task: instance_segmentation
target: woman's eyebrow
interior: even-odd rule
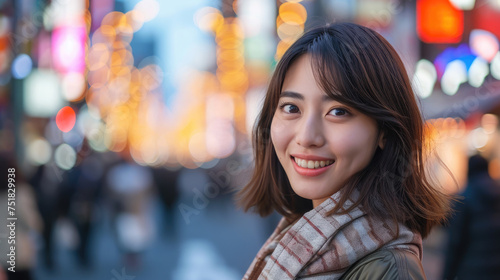
[[[322,96],[322,101],[336,101],[335,99],[330,96],[325,94],[325,95]]]
[[[283,97],[295,98],[296,99],[303,100],[305,99],[303,95],[299,93],[292,91],[284,91],[280,93],[280,98]],[[322,96],[322,101],[335,101],[335,99],[330,96],[325,94],[325,95]]]
[[[288,97],[297,99],[302,100],[304,100],[304,96],[301,94],[296,92],[290,91],[283,91],[282,93],[281,91],[280,97]]]

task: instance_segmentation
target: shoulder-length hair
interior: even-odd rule
[[[335,23],[330,25],[310,30],[297,40],[285,53],[277,65],[270,82],[262,109],[253,132],[253,142],[255,157],[255,169],[251,180],[238,194],[239,201],[245,211],[252,208],[262,216],[268,215],[274,210],[290,219],[295,219],[312,209],[312,202],[299,196],[293,192],[286,174],[279,161],[270,138],[270,127],[279,99],[286,73],[297,58],[307,53],[311,56],[313,70],[316,81],[325,93],[337,101],[353,108],[375,119],[380,130],[384,133],[385,143],[383,149],[378,148],[368,166],[352,176],[342,190],[342,197],[331,214],[348,211],[359,204],[368,213],[400,222],[425,237],[433,226],[443,221],[449,209],[448,196],[433,187],[427,177],[424,168],[424,123],[409,79],[403,63],[395,50],[383,37],[371,29],[351,23]],[[351,208],[344,210],[340,209],[355,189],[359,190],[359,198]]]

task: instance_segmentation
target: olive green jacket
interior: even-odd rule
[[[341,278],[343,280],[354,279],[359,280],[398,279],[396,280],[415,279],[426,279],[421,262],[417,256],[410,251],[399,249],[393,249],[389,250],[379,250],[361,259],[350,267]]]

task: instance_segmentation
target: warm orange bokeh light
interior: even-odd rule
[[[278,27],[277,32],[279,38],[284,42],[289,42],[290,44],[296,41],[300,36],[303,32],[304,30],[303,26],[296,24],[287,23],[283,23]]]
[[[277,46],[275,59],[277,60],[282,57],[282,56],[289,47],[291,46],[292,42],[284,41],[280,41]]]
[[[420,39],[427,43],[456,43],[460,42],[464,27],[464,18],[463,11],[459,10],[452,5],[449,0],[417,0],[417,32]]]
[[[101,24],[102,26],[107,25],[113,26],[115,27],[119,25],[121,21],[125,16],[122,12],[114,11],[109,13],[102,19]]]
[[[114,27],[109,25],[102,25],[101,27],[96,30],[92,36],[92,42],[95,46],[95,44],[102,43],[108,45],[114,42],[116,38],[116,31]]]
[[[70,107],[66,106],[59,110],[59,111],[56,116],[56,124],[59,129],[64,132],[68,132],[74,127],[76,119],[76,115],[74,110]]]
[[[492,159],[489,164],[489,173],[492,178],[496,180],[500,180],[500,160],[496,158],[494,159]]]
[[[304,29],[304,25],[307,19],[307,10],[303,5],[299,4],[300,0],[294,1],[288,1],[280,5],[279,9],[279,13],[277,17],[276,22],[277,34],[281,41],[278,44],[275,55],[275,59],[279,60],[284,53],[297,39],[303,33]]]
[[[204,7],[197,11],[194,17],[194,21],[197,26],[202,30],[209,32],[218,33],[223,25],[224,23],[224,18],[221,12],[215,8],[211,7]]]
[[[305,8],[305,7],[298,3],[291,3],[287,2],[289,3],[283,3],[279,8],[279,16],[283,22],[288,23],[290,23],[302,25],[306,22],[307,18],[307,12]]]
[[[87,64],[88,68],[90,71],[94,71],[99,69],[107,64],[108,60],[109,60],[110,52],[106,44],[100,43],[96,43],[98,44],[95,44],[91,47],[87,57]]]

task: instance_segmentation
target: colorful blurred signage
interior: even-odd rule
[[[86,28],[82,25],[76,25],[72,26],[61,26],[55,28],[52,34],[52,47],[53,53],[52,53],[54,65],[57,70],[62,73],[68,73],[72,72],[83,73],[85,70],[85,46],[87,38]]]
[[[419,37],[423,42],[430,43],[456,43],[460,42],[464,29],[464,18],[463,11],[458,9],[451,4],[449,0],[417,0],[417,32]]]
[[[63,105],[64,103],[61,92],[60,81],[56,73],[50,70],[34,69],[28,77],[24,81],[24,109],[27,115],[35,117],[53,117]]]

